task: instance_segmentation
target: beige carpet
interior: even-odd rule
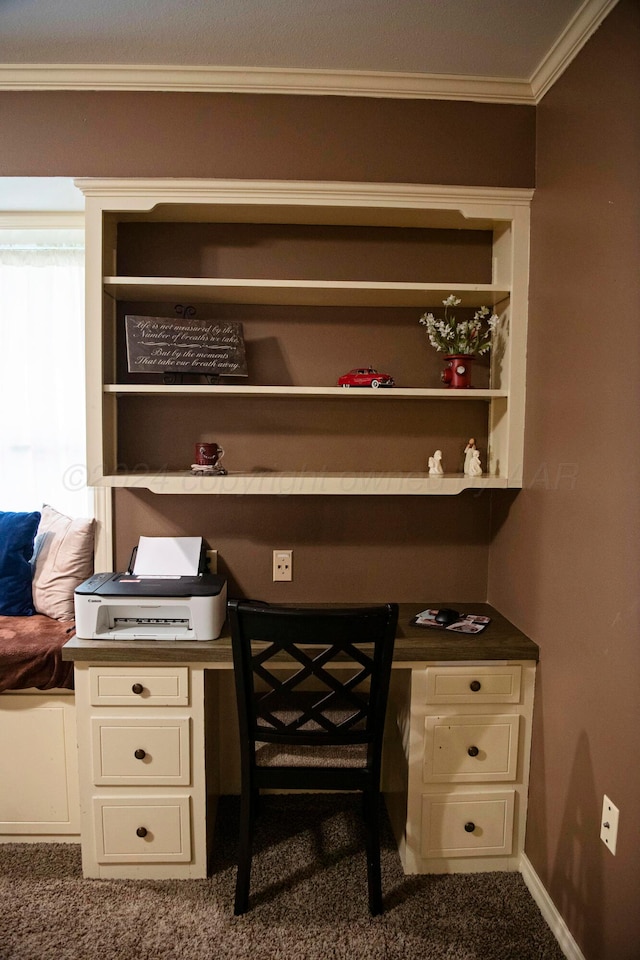
[[[260,819],[252,888],[251,912],[239,918],[232,915],[238,799],[222,797],[217,821],[216,850],[209,879],[196,881],[149,881],[83,880],[78,844],[0,844],[0,960],[249,960],[441,960],[563,960],[563,955],[518,874],[504,873],[417,877],[404,875],[388,827],[385,831],[382,870],[386,913],[373,919],[368,915],[364,855],[357,837],[359,822],[357,800],[354,796],[265,797]]]

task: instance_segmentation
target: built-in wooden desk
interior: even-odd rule
[[[468,872],[518,869],[525,835],[531,727],[537,646],[488,604],[425,603],[400,605],[384,757],[383,788],[406,872]],[[239,789],[238,746],[230,637],[224,632],[217,641],[91,641],[73,638],[65,645],[62,658],[74,661],[78,736],[83,867],[86,877],[205,877],[217,796]],[[477,637],[417,627],[409,622],[423,608],[445,606],[492,617],[491,625]]]

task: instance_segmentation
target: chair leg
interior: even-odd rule
[[[244,913],[248,910],[252,852],[253,831],[257,796],[257,791],[252,786],[242,788],[240,811],[238,861],[234,907],[234,914],[239,915]]]
[[[363,809],[365,825],[365,840],[367,864],[368,897],[370,914],[374,916],[383,913],[380,850],[379,792],[375,790],[363,792]]]

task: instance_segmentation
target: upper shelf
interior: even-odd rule
[[[195,302],[207,302],[278,305],[414,307],[418,308],[441,307],[443,301],[453,292],[460,298],[462,307],[494,306],[510,297],[509,289],[488,284],[381,282],[357,281],[200,278],[135,277],[108,276],[104,278],[104,290],[119,301],[161,302],[178,298]]]

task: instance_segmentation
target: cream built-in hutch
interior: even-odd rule
[[[98,487],[146,488],[159,494],[430,495],[456,494],[468,487],[517,488],[522,482],[530,190],[371,183],[224,180],[76,180],[86,197],[88,482]],[[126,367],[125,315],[172,316],[183,306],[199,316],[242,320],[247,344],[248,377],[214,384],[195,377],[184,383],[168,383],[156,375],[130,375]],[[487,305],[500,315],[500,335],[489,366],[479,367],[475,390],[450,390],[440,383],[441,356],[430,348],[417,318],[425,311],[441,312],[443,299],[454,292],[463,309]],[[394,388],[343,390],[336,377],[352,366],[369,363],[374,352],[376,367],[405,368]],[[216,439],[226,450],[227,476],[192,477],[189,456],[195,440]],[[481,478],[464,477],[459,459],[446,449],[449,434],[459,443],[465,432],[480,436],[484,473]],[[429,444],[445,447],[445,475],[441,479],[428,476]]]

